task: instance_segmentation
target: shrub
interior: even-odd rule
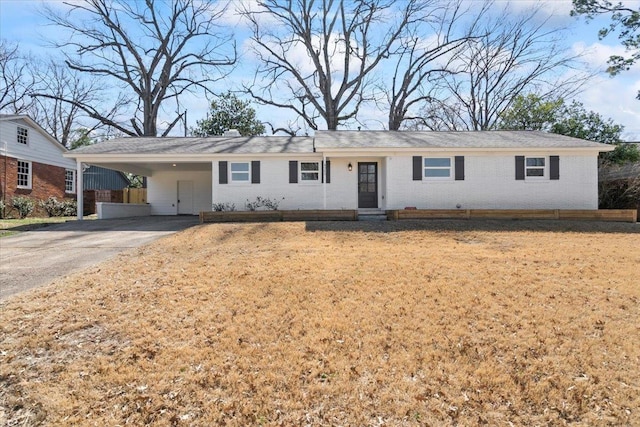
[[[23,196],[14,196],[11,203],[14,208],[17,209],[21,219],[25,218],[32,213],[35,206],[35,202],[31,199],[27,197]]]
[[[75,200],[69,199],[65,199],[59,202],[56,197],[50,196],[46,201],[40,201],[40,205],[47,213],[49,217],[66,216],[72,216],[76,215],[77,211],[77,204]]]
[[[262,198],[261,196],[257,196],[255,201],[251,202],[247,199],[245,206],[247,210],[251,211],[255,211],[262,207],[266,209],[263,210],[278,210],[279,205],[280,201],[274,199],[266,198]],[[284,200],[284,197],[281,199]]]
[[[49,217],[62,216],[61,209],[61,203],[53,196],[51,196],[47,199],[38,203],[46,212]]]
[[[77,215],[77,204],[76,200],[70,199],[66,199],[61,202],[62,204],[62,216],[73,216]]]
[[[5,203],[3,199],[0,199],[0,219],[3,218],[4,218],[5,212]]]
[[[236,209],[235,204],[231,203],[214,203],[212,206],[212,210],[215,211],[219,212],[226,211],[235,211]]]

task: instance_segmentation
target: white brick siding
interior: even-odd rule
[[[529,180],[519,181],[515,179],[515,155],[474,155],[465,155],[465,181],[412,181],[412,157],[389,157],[387,164],[389,180],[387,190],[388,194],[387,209],[401,209],[407,206],[414,206],[420,209],[455,209],[459,204],[462,209],[598,209],[597,157],[593,155],[578,156],[560,154],[560,180],[549,180],[548,169],[544,180]],[[518,155],[542,156],[525,152]],[[438,156],[453,156],[454,154],[438,153]]]

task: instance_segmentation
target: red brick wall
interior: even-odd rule
[[[65,193],[65,168],[35,162],[31,162],[32,172],[32,189],[27,189],[17,188],[17,159],[10,157],[0,156],[0,177],[1,191],[7,201],[14,195],[21,195],[30,197],[37,200],[44,200],[51,196],[53,196],[59,199],[65,198],[73,198],[75,195]]]

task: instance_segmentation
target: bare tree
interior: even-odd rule
[[[407,0],[399,3],[389,0],[356,0],[352,1],[334,0],[258,0],[257,10],[243,9],[242,14],[249,20],[252,30],[253,48],[259,63],[253,84],[245,86],[244,90],[260,103],[290,110],[301,116],[311,129],[318,129],[320,121],[324,121],[328,130],[335,130],[341,124],[356,117],[363,102],[373,100],[372,73],[384,59],[389,56],[393,46],[409,25],[423,18],[422,10],[434,0]]]
[[[4,39],[0,39],[0,112],[11,114],[21,114],[26,112],[33,101],[29,95],[35,83],[34,77],[29,66],[29,62],[20,55],[18,44],[11,44]]]
[[[33,61],[35,75],[38,81],[34,91],[34,100],[28,111],[29,115],[63,145],[69,148],[76,132],[80,127],[88,134],[101,126],[101,121],[87,119],[86,114],[80,105],[98,105],[106,96],[105,92],[98,81],[85,79],[83,74],[53,60],[42,62]],[[117,102],[110,112],[104,115],[112,120],[121,106]]]
[[[443,73],[451,73],[450,64],[459,48],[477,36],[476,28],[480,19],[484,16],[488,3],[466,24],[464,30],[459,30],[462,18],[468,15],[468,11],[462,8],[463,2],[459,0],[455,2],[434,2],[425,12],[424,18],[411,31],[409,35],[399,40],[399,46],[395,53],[396,61],[390,87],[384,89],[389,113],[388,130],[400,130],[404,122],[425,122],[423,118],[409,113],[411,108],[431,100],[430,88],[433,79],[438,79]]]
[[[514,16],[506,9],[483,28],[479,37],[469,41],[456,59],[457,65],[455,72],[442,75],[432,90],[430,100],[431,105],[424,108],[432,114],[440,109],[447,111],[446,122],[456,117],[457,123],[440,124],[435,127],[475,130],[488,130],[493,128],[501,115],[511,104],[517,96],[526,92],[535,92],[544,97],[569,97],[579,91],[590,76],[582,70],[578,55],[572,54],[562,41],[563,29],[548,27],[548,19],[542,17],[538,6],[526,14]],[[454,115],[451,110],[458,110]]]
[[[225,71],[237,61],[235,43],[230,35],[225,34],[217,22],[226,10],[198,0],[182,0],[164,1],[148,0],[131,2],[126,0],[86,0],[69,3],[69,13],[63,14],[45,6],[45,16],[53,23],[68,30],[70,34],[68,41],[55,45],[64,51],[67,67],[97,77],[104,86],[113,84],[122,91],[112,105],[132,103],[135,107],[127,123],[113,117],[114,107],[103,109],[92,100],[76,100],[63,96],[54,97],[80,109],[90,117],[129,136],[156,136],[158,132],[158,117],[165,102],[171,100],[178,102],[180,96],[186,92],[198,90],[209,92],[208,85],[224,76]],[[177,112],[162,134],[167,135],[184,115]]]

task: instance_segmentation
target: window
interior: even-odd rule
[[[75,193],[75,172],[74,170],[66,169],[65,172],[65,192],[68,193]]]
[[[247,161],[242,163],[231,163],[231,182],[243,182],[250,183],[250,165]]]
[[[320,179],[320,162],[300,162],[300,182],[318,182]]]
[[[28,128],[27,128],[19,126],[17,128],[17,142],[26,145],[28,142]]]
[[[429,179],[447,179],[451,178],[451,158],[427,158],[425,157],[423,161],[423,177]]]
[[[32,185],[31,162],[18,160],[17,165],[17,188],[23,188],[30,189]]]
[[[525,162],[525,173],[526,177],[544,177],[545,173],[545,157],[526,157]]]

